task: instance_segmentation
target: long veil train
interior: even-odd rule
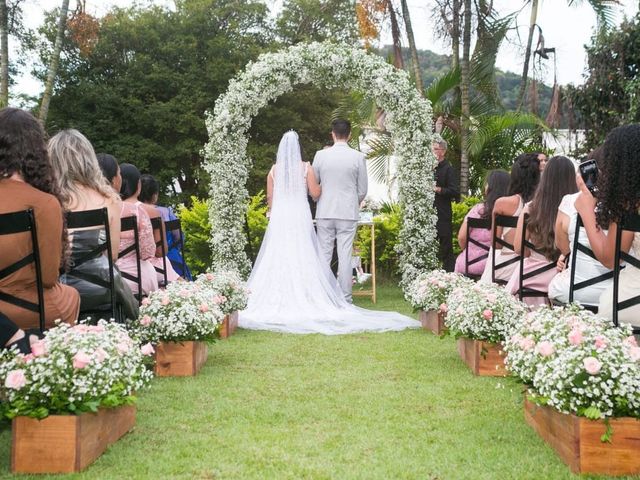
[[[240,312],[239,326],[243,328],[295,333],[345,334],[366,331],[389,331],[416,328],[420,325],[417,321],[395,312],[371,311],[356,307],[346,302],[338,284],[329,267],[322,262],[307,199],[306,174],[306,164],[302,162],[298,137],[295,132],[289,131],[282,138],[278,150],[274,179],[274,192],[270,220],[255,264],[248,283],[251,292],[247,309]]]

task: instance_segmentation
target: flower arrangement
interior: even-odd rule
[[[248,301],[249,291],[239,273],[232,271],[217,271],[198,275],[195,283],[205,290],[211,292],[213,302],[218,305],[223,314],[227,315],[237,311],[245,309]]]
[[[464,286],[454,288],[446,300],[447,309],[446,326],[458,337],[463,337],[496,343],[501,342],[510,337],[526,315],[526,306],[503,288],[493,284],[486,285],[474,284],[471,288]]]
[[[394,153],[400,160],[398,164],[399,196],[403,217],[398,250],[404,286],[408,285],[420,272],[433,268],[437,263],[437,251],[435,226],[433,169],[436,160],[430,149],[432,137],[432,113],[430,103],[419,95],[406,72],[395,68],[380,57],[359,48],[327,42],[321,43],[299,44],[280,51],[261,55],[256,62],[248,64],[244,72],[230,82],[227,92],[218,98],[213,114],[207,114],[208,143],[204,146],[205,167],[211,178],[210,213],[211,217],[213,264],[225,269],[238,270],[243,276],[248,274],[250,266],[244,250],[246,239],[243,230],[248,196],[246,182],[252,161],[247,157],[247,134],[253,117],[270,102],[301,84],[313,84],[318,87],[331,88],[346,87],[369,94],[387,114],[385,125],[393,137]]]
[[[161,341],[168,342],[195,341],[211,341],[217,338],[217,331],[225,315],[220,306],[222,299],[215,297],[217,293],[197,282],[172,282],[165,289],[152,292],[142,303],[139,319],[130,327],[142,341],[156,344]]]
[[[141,347],[132,340],[123,326],[101,320],[94,326],[80,324],[72,327],[64,323],[48,331],[45,337],[32,345],[32,354],[25,355],[13,350],[3,352],[0,357],[0,411],[3,417],[11,419],[17,416],[27,416],[41,419],[54,414],[77,414],[85,412],[96,412],[100,407],[111,408],[134,403],[134,393],[145,386],[152,377],[152,373],[145,365],[145,356],[153,355],[153,347],[147,343]]]
[[[446,312],[448,308],[446,302],[448,296],[454,289],[459,287],[466,288],[472,288],[474,284],[472,280],[457,273],[449,272],[442,270],[434,270],[430,272],[420,274],[414,281],[410,283],[405,293],[406,300],[409,301],[415,310],[425,310],[423,311],[436,310]]]
[[[548,405],[563,413],[570,413],[592,419],[629,416],[640,417],[640,349],[628,325],[616,329],[608,321],[571,305],[568,309],[555,309],[551,311],[541,311],[530,314],[515,334],[506,342],[505,349],[508,353],[507,362],[511,371],[528,385],[532,401],[542,405]]]

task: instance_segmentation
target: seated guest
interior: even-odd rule
[[[37,227],[42,279],[44,290],[45,324],[48,329],[54,326],[56,320],[72,324],[77,321],[80,301],[78,292],[71,287],[61,284],[58,280],[60,268],[67,264],[64,255],[67,235],[63,225],[63,213],[47,152],[45,134],[40,122],[28,112],[13,108],[6,108],[0,111],[0,200],[0,213],[9,213],[33,208]],[[30,264],[0,279],[0,292],[15,296],[33,302],[38,302],[35,265]],[[0,236],[0,271],[30,254],[32,249],[29,233]],[[0,300],[0,310],[23,330],[39,328],[39,314]]]
[[[529,218],[525,233],[525,239],[532,243],[537,251],[524,248],[524,274],[531,272],[552,262],[557,262],[560,251],[555,247],[554,230],[557,211],[562,198],[568,194],[575,193],[577,189],[575,169],[573,162],[564,156],[555,156],[548,161],[532,201],[526,204],[519,217],[514,240],[515,252],[523,252],[522,237],[524,225],[524,216],[528,214]],[[549,283],[557,273],[556,267],[524,281],[523,286],[543,292],[548,292]],[[505,288],[515,296],[518,292],[520,275],[519,268],[516,268]],[[532,306],[546,304],[546,297],[526,297],[525,302]]]
[[[168,281],[174,281],[180,276],[188,280],[192,280],[191,274],[183,259],[179,246],[182,239],[180,231],[176,230],[166,232],[167,254],[167,258],[170,263],[167,263],[168,275]],[[138,199],[145,204],[155,208],[164,222],[177,219],[171,207],[159,206],[157,203],[159,195],[159,184],[153,176],[148,174],[141,175],[141,191]]]
[[[508,196],[497,199],[494,206],[492,216],[494,220],[497,215],[510,216],[519,216],[522,211],[524,204],[532,199],[540,178],[541,167],[540,166],[539,153],[525,153],[517,157],[511,170]],[[495,264],[498,265],[516,257],[516,253],[512,250],[498,245],[495,257]],[[517,261],[509,265],[496,270],[495,275],[496,280],[508,281],[517,267]],[[495,234],[513,246],[515,229],[498,227]],[[492,283],[492,266],[491,251],[480,281],[486,283]]]
[[[488,173],[484,191],[485,201],[474,206],[465,217],[458,233],[458,241],[462,251],[457,258],[455,268],[455,272],[464,274],[475,275],[481,275],[484,271],[487,259],[483,259],[470,265],[467,273],[466,269],[466,249],[469,248],[469,262],[486,254],[487,250],[481,248],[473,243],[468,243],[467,234],[467,218],[486,219],[491,219],[496,200],[507,195],[510,180],[508,172],[501,170],[493,170]],[[470,234],[471,238],[486,246],[488,249],[491,245],[492,231],[489,229],[471,229]]]
[[[168,208],[166,207],[159,207],[155,205],[158,200],[158,195],[160,192],[160,186],[156,180],[151,175],[145,174],[140,177],[140,194],[138,198],[149,215],[149,218],[161,218],[163,225],[166,220],[162,213],[161,208],[164,209],[166,216]],[[167,282],[174,282],[180,278],[174,269],[170,258],[165,258],[167,277]],[[156,250],[156,256],[151,261],[156,268],[164,268],[162,257],[162,248],[158,247]],[[170,240],[168,234],[163,238],[165,251],[169,253],[169,242],[175,243],[172,235]],[[157,244],[160,240],[161,236],[161,232],[154,230],[153,235]],[[158,282],[164,281],[164,276],[158,272]],[[171,211],[173,218],[177,217]],[[175,232],[179,238],[180,232]]]
[[[110,154],[100,153],[96,155],[97,160],[103,175],[115,192],[119,195],[122,183],[122,179],[119,165],[116,158]]]
[[[122,201],[102,174],[91,143],[78,130],[63,130],[50,139],[48,146],[57,186],[65,209],[74,212],[104,208],[108,208],[109,226],[114,262],[116,261],[120,242],[120,213],[122,209]],[[103,254],[82,263],[62,277],[63,282],[73,287],[80,292],[82,312],[95,312],[110,303],[110,293],[108,289],[97,284],[78,277],[75,273],[98,277],[105,282],[109,282],[110,276],[108,260]],[[72,263],[82,258],[103,242],[104,231],[99,229],[87,229],[70,232],[71,254]],[[117,302],[126,318],[133,319],[138,318],[138,304],[129,287],[124,281],[118,271],[114,268],[114,278]]]
[[[559,267],[560,273],[554,277],[549,286],[549,299],[568,304],[571,275],[571,263],[576,260],[574,282],[579,283],[598,277],[610,271],[598,261],[580,251],[576,252],[573,251],[577,221],[577,212],[575,206],[575,202],[580,192],[564,196],[559,207],[556,219],[555,230],[555,245],[561,253],[559,260]],[[598,306],[600,296],[613,280],[609,279],[604,281],[575,290],[573,300],[585,305]],[[578,242],[591,249],[585,229],[581,227]],[[601,166],[601,147],[589,155]],[[573,255],[578,255],[574,260]]]
[[[123,163],[120,167],[122,182],[120,196],[123,200],[121,214],[121,218],[134,215],[137,219],[137,226],[139,239],[142,294],[147,295],[151,292],[158,289],[158,278],[153,263],[150,261],[156,257],[156,247],[153,230],[149,216],[143,205],[137,198],[140,192],[140,173],[134,165]],[[116,262],[120,271],[129,273],[130,275],[137,276],[137,269],[136,252],[132,251]],[[119,252],[134,244],[134,231],[121,232]],[[134,293],[138,293],[138,287],[136,283],[126,279]]]
[[[612,269],[614,265],[615,245],[618,223],[626,212],[638,212],[640,205],[640,124],[633,124],[615,128],[606,137],[603,148],[603,159],[597,182],[597,194],[595,198],[586,187],[580,176],[576,177],[581,192],[575,204],[577,210],[583,220],[591,247],[598,260],[606,267]],[[640,271],[628,264],[620,273],[618,301],[637,296],[640,291]],[[622,231],[621,250],[629,253],[636,258],[640,258],[640,233]],[[598,314],[606,318],[613,318],[613,288],[611,284],[600,296]],[[619,311],[618,321],[640,327],[640,304]]]

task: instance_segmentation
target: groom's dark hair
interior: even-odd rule
[[[346,139],[349,137],[351,130],[351,125],[349,121],[344,119],[337,119],[332,122],[332,131],[337,138],[342,139]]]

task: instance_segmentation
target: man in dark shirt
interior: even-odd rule
[[[447,147],[447,142],[443,140],[439,140],[432,144],[432,151],[437,159],[438,163],[435,169],[435,199],[434,204],[437,214],[437,220],[436,227],[439,244],[439,257],[446,271],[453,271],[455,266],[455,257],[453,252],[452,237],[452,208],[451,203],[459,198],[459,188],[457,176],[454,168],[445,158]]]

